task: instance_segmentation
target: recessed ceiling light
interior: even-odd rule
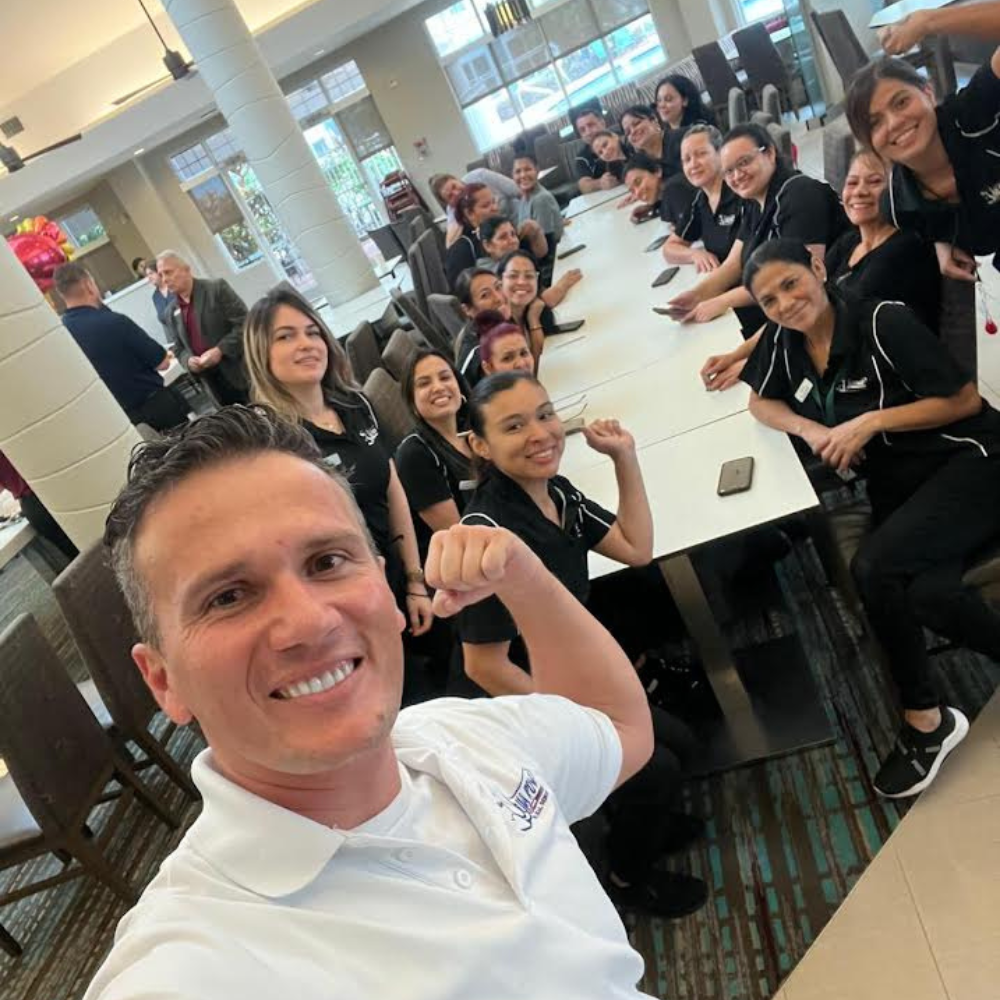
[[[137,156],[142,154],[146,151],[144,147],[140,147],[135,150],[134,151],[133,155]]]
[[[326,50],[322,48],[318,50],[317,50],[315,54],[316,58],[324,54]]]
[[[9,221],[13,223],[17,221],[21,218],[20,215],[16,214],[9,218]]]

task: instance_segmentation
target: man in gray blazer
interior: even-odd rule
[[[177,297],[165,318],[165,323],[176,344],[178,358],[190,372],[204,381],[222,404],[247,402],[248,382],[243,362],[243,328],[248,308],[225,279],[195,279],[187,261],[175,251],[165,251],[157,256],[157,269],[167,289]]]

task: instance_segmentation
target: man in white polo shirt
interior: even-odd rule
[[[348,487],[322,464],[308,435],[262,409],[235,406],[192,423],[179,439],[151,442],[133,459],[129,480],[109,517],[106,541],[143,640],[132,653],[159,704],[178,724],[198,719],[210,746],[192,765],[204,810],[118,929],[114,947],[87,992],[87,1000],[136,998],[457,1000],[637,998],[642,962],[568,828],[648,760],[653,740],[645,695],[620,647],[517,538],[506,530],[460,525],[433,537],[426,570],[438,613],[447,615],[495,593],[512,612],[531,654],[537,695],[478,701],[440,700],[399,711],[402,681],[401,618]]]

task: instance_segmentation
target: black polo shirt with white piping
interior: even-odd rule
[[[994,266],[1000,268],[1000,116],[1000,82],[988,62],[978,69],[967,86],[941,103],[936,110],[939,133],[954,172],[960,201],[958,205],[935,198],[923,189],[912,172],[904,166],[893,165],[882,208],[897,227],[916,230],[929,240],[954,244],[975,255],[994,254]]]
[[[581,603],[585,603],[589,593],[587,553],[600,543],[615,522],[615,515],[587,498],[564,477],[555,475],[548,483],[548,491],[559,512],[560,523],[556,524],[546,518],[537,505],[518,484],[495,469],[490,469],[472,496],[462,520],[463,523],[506,528],[526,542],[548,569]],[[491,597],[463,610],[458,617],[458,632],[462,643],[479,644],[513,641],[518,638],[518,630],[508,611],[497,597]]]
[[[970,381],[938,338],[902,303],[854,300],[836,295],[831,298],[836,313],[835,328],[826,372],[817,373],[800,332],[769,323],[740,377],[762,398],[781,400],[803,417],[831,427],[872,411],[899,407],[928,397],[952,397]],[[859,469],[882,494],[896,494],[901,480],[917,483],[953,454],[967,452],[985,457],[1000,455],[1000,415],[984,401],[978,414],[935,429],[877,434],[864,448],[865,458]]]
[[[706,250],[715,255],[720,262],[726,259],[735,241],[742,214],[743,200],[730,189],[727,184],[723,183],[717,208],[713,210],[705,191],[701,189],[697,191],[686,217],[677,229],[677,236],[689,243],[702,242]]]

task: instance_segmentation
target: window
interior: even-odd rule
[[[483,152],[508,140],[524,130],[565,114],[571,105],[606,93],[623,83],[650,73],[667,59],[645,0],[529,0],[535,19],[495,39],[489,32],[484,12],[486,0],[460,0],[424,22],[477,147]]]
[[[321,79],[322,85],[331,99],[335,102],[342,100],[353,94],[367,89],[363,78],[355,62],[353,60],[327,73]]]
[[[746,24],[748,24],[778,15],[785,15],[785,9],[783,0],[736,0],[736,5],[738,9],[738,13]]]
[[[318,80],[288,95],[287,100],[294,115],[299,122],[318,111],[324,110],[330,103]]]
[[[106,238],[106,232],[103,224],[91,206],[87,205],[71,214],[58,220],[59,225],[67,235],[71,244],[78,249]]]
[[[182,181],[187,181],[212,168],[213,164],[210,156],[204,147],[199,144],[170,157],[170,164],[176,176]]]

